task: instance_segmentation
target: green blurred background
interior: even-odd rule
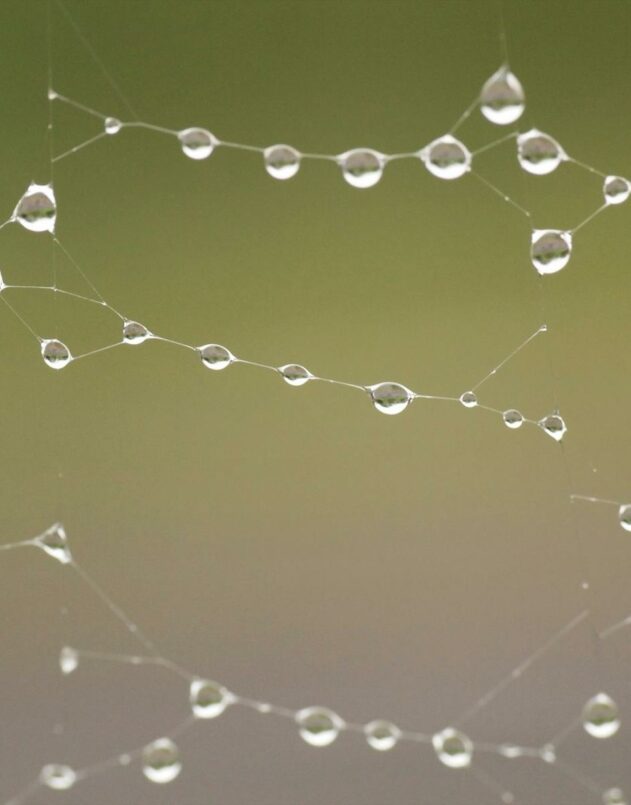
[[[358,392],[318,383],[292,390],[273,374],[240,365],[210,373],[191,354],[158,342],[113,350],[54,373],[43,365],[35,342],[6,308],[1,311],[3,542],[28,537],[63,519],[78,561],[155,641],[163,654],[244,694],[293,707],[325,703],[353,722],[387,716],[403,728],[432,732],[445,726],[587,605],[592,618],[465,726],[475,740],[540,745],[575,718],[586,699],[603,687],[629,714],[629,631],[599,645],[592,633],[628,615],[631,546],[610,508],[568,503],[569,490],[623,500],[629,497],[629,209],[611,208],[578,233],[569,268],[541,283],[530,263],[527,220],[472,177],[441,183],[413,160],[391,163],[377,187],[361,192],[345,185],[335,165],[306,161],[295,180],[278,183],[266,175],[258,155],[220,149],[203,163],[187,160],[172,137],[128,129],[55,165],[59,237],[111,305],[163,335],[195,344],[219,342],[246,359],[277,365],[297,361],[317,373],[362,384],[394,379],[427,394],[460,395],[546,320],[550,329],[482,388],[481,402],[539,418],[559,404],[570,430],[562,448],[532,426],[511,433],[496,416],[447,402],[417,401],[401,417],[381,417]],[[174,128],[203,125],[221,138],[260,145],[288,142],[303,150],[336,153],[362,145],[389,152],[416,150],[449,129],[502,60],[499,3],[344,0],[212,2],[66,0],[68,11],[144,120]],[[167,733],[187,713],[186,686],[159,669],[87,664],[62,680],[56,661],[61,645],[134,654],[137,646],[77,578],[39,552],[2,553],[2,728],[0,732],[0,798],[7,799],[50,761],[82,767]],[[307,747],[290,724],[234,708],[216,722],[201,723],[179,740],[185,770],[171,787],[150,785],[135,766],[95,777],[63,795],[43,791],[34,802],[259,805],[481,803],[498,800],[471,772],[448,771],[427,747],[405,744],[382,756],[350,734],[325,751]],[[630,8],[629,2],[506,2],[503,14],[511,65],[526,87],[528,107],[519,127],[547,130],[576,158],[615,174],[631,173]],[[2,2],[3,208],[7,217],[29,181],[46,182],[46,2]],[[478,157],[476,169],[533,212],[536,227],[571,228],[601,204],[601,180],[569,164],[547,178],[523,175],[510,143]],[[34,293],[12,291],[7,298],[43,335],[61,337],[76,354],[118,340],[118,322],[107,311]],[[127,119],[125,108],[53,2],[53,71],[56,90],[105,113]],[[524,802],[598,802],[598,798],[544,763],[482,755],[476,763]],[[576,731],[560,754],[604,786],[630,786],[628,724],[617,737],[601,744]],[[0,268],[7,283],[48,283],[51,277],[51,241],[12,225],[0,233]],[[56,104],[54,137],[57,154],[99,132],[98,120]],[[459,134],[473,150],[505,133],[475,113]],[[86,293],[77,272],[57,253],[60,286]]]

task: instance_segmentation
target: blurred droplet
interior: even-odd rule
[[[59,659],[59,663],[61,671],[65,675],[71,674],[73,672],[77,669],[79,662],[79,655],[77,651],[70,647],[66,646],[61,649]]]
[[[620,723],[617,704],[606,694],[601,692],[589,700],[586,704],[583,710],[582,717],[583,726],[586,732],[593,737],[600,739],[605,739],[610,737],[617,733],[620,727]]]
[[[466,735],[452,728],[447,728],[433,736],[432,743],[435,751],[440,761],[445,765],[451,768],[463,768],[468,767],[471,763],[473,752],[473,743]]]
[[[228,706],[232,703],[234,699],[231,693],[224,687],[212,681],[208,680],[197,679],[192,681],[190,688],[190,702],[194,715],[200,718],[214,718],[222,714]]]
[[[364,734],[369,745],[373,748],[379,751],[386,751],[391,749],[396,745],[400,738],[401,732],[398,727],[388,721],[380,720],[376,720],[371,722],[364,727]]]
[[[619,507],[618,516],[621,527],[625,530],[631,532],[631,504],[624,504]]]
[[[161,784],[171,782],[180,774],[182,766],[179,757],[179,751],[175,743],[170,738],[160,738],[144,748],[142,755],[142,769],[146,778],[153,782]]]
[[[42,769],[40,775],[40,780],[43,785],[55,790],[66,790],[70,788],[75,784],[77,777],[76,773],[70,766],[59,764],[47,764]]]

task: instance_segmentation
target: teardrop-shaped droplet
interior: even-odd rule
[[[40,185],[32,183],[18,203],[13,213],[12,220],[16,221],[29,230],[35,232],[54,232],[56,221],[56,201],[52,185]]]
[[[480,100],[480,108],[483,115],[491,122],[498,125],[508,125],[520,118],[525,108],[525,96],[523,88],[520,82],[505,64],[486,81],[481,91]]]
[[[603,805],[627,805],[627,800],[622,790],[618,788],[611,788],[602,793]]]
[[[79,655],[77,651],[70,647],[66,646],[61,649],[59,659],[59,663],[61,671],[65,676],[72,673],[77,669],[79,662]]]
[[[207,368],[217,371],[224,369],[236,360],[235,356],[227,349],[221,345],[213,344],[209,344],[198,348],[202,361]]]
[[[199,718],[215,718],[222,714],[229,705],[233,703],[234,699],[233,695],[224,687],[215,682],[208,680],[196,679],[191,682],[190,689],[190,702],[194,715]]]
[[[567,156],[560,145],[554,138],[535,129],[533,129],[518,136],[517,141],[518,161],[522,168],[529,173],[537,175],[543,175],[553,172],[563,161],[567,160]]]
[[[601,739],[605,739],[610,737],[617,733],[620,727],[620,722],[617,704],[606,694],[601,692],[589,700],[584,707],[582,715],[582,720],[583,726],[586,732],[593,737]]]
[[[152,335],[145,326],[135,321],[125,321],[123,327],[123,340],[128,344],[133,345],[137,345],[142,343]]]
[[[388,721],[380,720],[375,720],[364,726],[364,734],[369,745],[373,748],[379,751],[386,751],[392,749],[397,743],[401,736],[401,732],[398,727]]]
[[[343,176],[347,183],[357,188],[367,188],[373,186],[381,179],[385,164],[385,158],[383,154],[370,149],[355,149],[340,155],[337,159],[342,169]]]
[[[625,178],[617,176],[607,176],[604,181],[603,191],[605,202],[610,205],[620,204],[625,202],[629,197],[631,193],[631,183]]]
[[[107,117],[104,122],[104,129],[107,135],[113,135],[119,133],[121,129],[123,124],[119,119],[112,117]]]
[[[179,132],[177,136],[181,144],[183,153],[188,157],[195,160],[202,160],[208,158],[212,153],[219,141],[208,131],[202,128],[193,127]]]
[[[61,764],[47,764],[42,769],[40,773],[40,780],[43,785],[55,790],[66,790],[70,788],[75,784],[77,777],[76,773],[71,767]]]
[[[440,761],[445,765],[451,768],[463,768],[468,767],[471,763],[473,752],[473,743],[466,735],[452,728],[447,728],[433,736],[432,741],[434,749]]]
[[[445,135],[431,143],[419,153],[428,171],[438,178],[449,180],[460,178],[469,171],[471,167],[472,156],[467,147],[451,135]]]
[[[466,391],[460,396],[459,400],[461,404],[465,407],[470,408],[476,407],[478,404],[477,395],[472,391]]]
[[[518,410],[514,409],[510,409],[503,412],[502,416],[504,424],[511,429],[517,429],[521,427],[524,421],[524,417]]]
[[[278,370],[285,382],[292,386],[301,386],[303,385],[313,378],[313,376],[307,369],[300,365],[293,364],[289,364],[278,368]]]
[[[572,248],[572,236],[569,232],[557,230],[533,230],[531,237],[531,262],[540,275],[547,275],[556,273],[565,267],[570,259]]]
[[[540,420],[538,424],[545,432],[555,440],[560,442],[563,438],[567,431],[566,425],[562,417],[557,414],[551,414]]]
[[[180,761],[179,750],[175,743],[170,738],[160,738],[144,748],[142,755],[142,769],[146,778],[153,782],[161,784],[171,782],[180,774],[182,766]]]
[[[300,167],[301,154],[297,150],[290,146],[286,145],[276,145],[266,148],[263,155],[264,159],[265,168],[269,175],[276,179],[283,180],[289,179],[296,175]]]
[[[382,413],[390,415],[395,415],[400,413],[405,410],[415,395],[408,389],[402,385],[391,382],[385,382],[369,387],[370,394],[375,408]]]
[[[627,531],[631,532],[631,504],[624,504],[619,507],[618,515],[620,524],[623,529]]]
[[[35,538],[35,544],[52,557],[56,559],[63,564],[68,564],[72,562],[72,557],[65,530],[62,524],[56,523],[41,534]]]
[[[41,342],[41,353],[44,360],[47,365],[54,369],[62,369],[72,360],[72,356],[68,348],[60,341],[56,339],[46,339]]]
[[[299,729],[299,733],[303,740],[312,746],[321,747],[329,745],[338,737],[339,733],[344,727],[344,722],[337,714],[327,708],[319,707],[309,707],[301,710],[296,714],[295,719]]]

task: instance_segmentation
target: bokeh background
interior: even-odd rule
[[[430,394],[461,394],[546,320],[549,330],[481,389],[481,401],[539,418],[559,404],[570,430],[562,448],[533,427],[511,433],[496,416],[447,402],[419,401],[398,418],[379,415],[359,392],[317,383],[293,390],[272,374],[237,365],[221,373],[207,372],[193,355],[161,343],[116,349],[54,373],[43,365],[35,341],[5,307],[0,311],[3,541],[27,538],[62,519],[78,562],[158,645],[161,653],[244,694],[293,707],[325,703],[353,722],[386,716],[404,728],[432,732],[444,727],[587,605],[592,617],[465,726],[475,740],[540,745],[575,718],[588,698],[602,688],[620,703],[624,727],[613,740],[597,743],[579,730],[570,736],[559,754],[603,786],[631,786],[628,760],[630,631],[600,643],[592,635],[630,613],[631,545],[611,508],[568,503],[569,491],[629,499],[629,208],[610,208],[578,234],[569,268],[541,283],[528,259],[528,221],[472,177],[441,183],[413,161],[394,162],[374,189],[359,192],[344,184],[335,165],[307,162],[289,183],[267,177],[258,155],[220,150],[200,164],[184,158],[174,138],[128,129],[57,163],[58,236],[111,304],[161,334],[195,344],[219,342],[244,358],[276,365],[298,361],[316,373],[364,384],[393,379]],[[327,0],[223,2],[66,0],[68,11],[144,120],[174,128],[203,125],[221,138],[262,145],[286,141],[304,150],[335,153],[364,144],[387,152],[415,150],[449,129],[501,61],[500,32],[505,29],[511,65],[526,87],[528,108],[520,127],[535,126],[556,136],[570,154],[613,174],[631,172],[630,5],[622,0],[523,2],[497,2]],[[62,679],[56,662],[61,645],[135,654],[137,646],[78,578],[40,552],[3,552],[0,579],[2,618],[0,798],[7,799],[50,761],[81,767],[147,742],[169,731],[187,712],[187,686],[161,670],[88,663]],[[290,723],[236,708],[182,735],[183,773],[171,786],[153,786],[135,765],[94,778],[63,794],[41,791],[34,802],[259,805],[480,803],[498,800],[470,773],[442,768],[429,748],[403,743],[391,753],[374,753],[358,736],[344,735],[329,749],[308,748]],[[2,204],[7,217],[30,180],[46,182],[46,2],[7,0],[2,4]],[[537,227],[572,228],[601,203],[601,180],[568,164],[549,177],[524,176],[510,142],[476,160],[479,171],[532,211]],[[104,310],[42,294],[12,291],[8,298],[40,333],[61,338],[77,353],[118,340],[118,322]],[[128,120],[126,109],[53,1],[52,63],[55,89],[104,112]],[[482,755],[475,762],[524,802],[598,802],[598,797],[543,763]],[[0,233],[0,267],[7,283],[50,282],[51,240],[11,225]],[[67,107],[55,106],[56,154],[99,132],[98,121]],[[503,134],[475,113],[459,134],[476,149]],[[61,254],[56,257],[61,286],[84,293],[87,289]]]

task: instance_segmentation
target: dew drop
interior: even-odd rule
[[[619,507],[618,515],[620,524],[623,529],[627,531],[631,532],[631,504],[624,504]]]
[[[269,175],[276,179],[283,180],[289,179],[296,175],[300,167],[301,154],[292,147],[287,145],[275,145],[266,148],[263,155],[264,159],[265,168]]]
[[[400,413],[406,409],[414,396],[410,390],[399,384],[391,382],[385,382],[369,387],[368,388],[375,408],[382,413],[390,415],[395,415]]]
[[[546,744],[541,748],[540,752],[540,756],[543,761],[547,763],[552,764],[556,762],[556,750],[553,744]]]
[[[586,732],[593,737],[601,739],[605,739],[614,735],[620,729],[620,723],[617,704],[606,694],[601,692],[589,700],[586,704],[583,710],[582,717],[583,726]]]
[[[76,773],[70,766],[59,764],[47,764],[42,769],[40,773],[40,780],[43,785],[55,790],[66,790],[70,788],[75,784],[77,777]]]
[[[112,117],[107,117],[104,122],[104,129],[107,135],[114,135],[118,133],[121,129],[123,124],[119,119]]]
[[[477,397],[473,391],[466,391],[460,396],[459,400],[462,405],[467,408],[472,408],[477,406],[478,402]]]
[[[178,133],[178,138],[181,144],[183,153],[190,158],[196,160],[200,160],[208,158],[218,144],[218,140],[207,130],[200,128],[189,128]]]
[[[233,703],[234,699],[233,695],[224,687],[212,681],[208,680],[196,679],[191,682],[190,689],[190,702],[194,715],[199,718],[215,718],[222,714],[229,705]]]
[[[502,756],[511,759],[517,758],[522,756],[523,754],[521,747],[515,745],[509,744],[504,744],[499,746],[498,751]]]
[[[64,368],[67,364],[71,362],[72,358],[70,351],[62,342],[56,339],[44,339],[41,344],[41,354],[46,364],[52,368],[58,370]]]
[[[570,232],[556,230],[533,230],[531,237],[531,262],[540,275],[547,275],[556,273],[565,267],[569,261],[572,249],[572,237]]]
[[[611,788],[602,793],[603,805],[628,805],[624,794],[622,790],[618,788]]]
[[[35,544],[52,557],[56,559],[63,564],[68,564],[72,562],[72,557],[63,525],[56,523],[41,534],[35,538]]]
[[[563,438],[567,431],[566,425],[562,417],[557,414],[552,414],[545,417],[538,422],[539,426],[550,436],[555,440],[560,442]]]
[[[59,659],[59,663],[61,671],[64,675],[68,675],[72,673],[77,669],[79,662],[79,655],[77,651],[70,647],[66,646],[61,649]]]
[[[460,732],[451,728],[446,728],[441,732],[434,735],[432,739],[432,743],[435,751],[440,761],[445,765],[451,768],[463,768],[468,767],[471,763],[473,752],[473,743],[467,736]]]
[[[59,97],[56,91],[50,87],[47,92],[47,96],[48,100],[52,101],[57,99]]]
[[[182,766],[179,757],[179,751],[175,743],[170,738],[160,738],[144,748],[142,755],[142,769],[146,778],[152,782],[163,784],[173,781],[180,774]]]
[[[451,135],[445,135],[431,143],[421,151],[419,155],[428,171],[438,178],[449,180],[460,178],[470,170],[472,158],[471,154],[465,146]]]
[[[314,377],[307,369],[300,365],[292,364],[279,367],[278,370],[285,382],[292,386],[301,386],[305,384]]]
[[[35,232],[54,232],[56,220],[56,201],[52,185],[40,185],[32,183],[18,203],[13,213],[12,220],[16,221],[29,230]]]
[[[123,325],[123,339],[127,344],[134,345],[139,345],[152,336],[145,326],[135,321],[130,321],[126,320]]]
[[[368,744],[373,748],[379,751],[386,751],[391,749],[396,745],[400,738],[401,732],[398,727],[388,721],[380,720],[375,720],[364,726],[364,731]]]
[[[610,205],[620,204],[626,201],[631,193],[631,184],[626,178],[615,176],[607,176],[604,181],[603,191],[605,202]]]
[[[235,356],[227,349],[221,345],[213,344],[209,344],[198,348],[202,361],[207,368],[217,371],[224,369],[236,360]]]
[[[319,707],[309,707],[301,710],[296,714],[295,719],[299,727],[299,733],[303,740],[312,746],[321,747],[329,745],[338,737],[339,733],[345,726],[343,720],[335,713],[327,708]]]
[[[503,412],[502,416],[504,424],[511,429],[517,429],[521,427],[524,421],[524,417],[518,410],[514,409],[510,409]]]
[[[480,100],[482,114],[491,122],[498,125],[508,125],[520,118],[525,108],[525,96],[523,88],[520,82],[507,66],[503,66],[486,81],[481,91]]]
[[[534,129],[519,135],[517,139],[518,159],[519,163],[524,170],[534,175],[544,175],[552,172],[559,166],[561,162],[567,160],[567,156],[558,142],[550,136]]]
[[[383,154],[370,149],[354,149],[337,157],[338,164],[342,167],[343,176],[347,183],[357,188],[367,188],[373,186],[381,179],[385,164],[385,158]]]

